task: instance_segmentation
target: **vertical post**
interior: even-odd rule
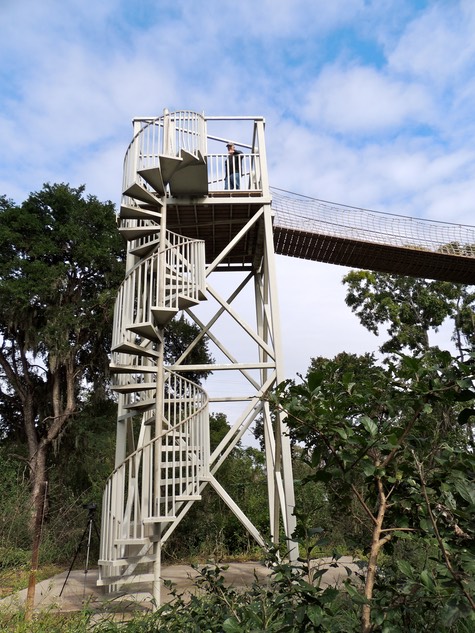
[[[264,136],[264,127],[265,123],[263,119],[256,122],[257,138],[257,146],[259,149],[260,175],[261,180],[262,194],[265,199],[270,196],[269,184],[267,166],[267,160]],[[271,230],[270,236],[272,240],[272,228]]]
[[[285,423],[282,415],[278,411],[276,415],[275,428],[275,471],[276,483],[278,493],[280,488],[278,479],[282,478],[282,488],[283,495],[280,499],[286,533],[290,561],[295,561],[298,557],[298,545],[291,539],[296,527],[296,519],[293,513],[295,506],[295,495],[294,491],[290,441]],[[265,236],[264,272],[269,294],[270,313],[272,320],[272,328],[275,354],[276,374],[276,386],[284,379],[280,323],[278,303],[277,283],[275,265],[275,255],[273,243],[273,232],[270,205],[265,205],[264,214]]]
[[[164,404],[164,392],[165,388],[164,381],[164,327],[160,326],[159,336],[161,340],[158,347],[156,383],[155,426],[155,438],[159,438],[154,442],[154,481],[153,492],[154,498],[153,511],[155,516],[159,516],[161,509],[160,497],[161,489],[162,455]],[[160,224],[158,268],[158,289],[157,298],[159,307],[165,307],[166,259],[167,252],[166,245],[167,208],[166,203],[166,196],[162,196],[162,208]],[[154,560],[153,571],[154,575],[152,595],[156,609],[160,606],[161,596],[161,549],[162,523],[153,523],[154,529],[154,539],[153,546]]]

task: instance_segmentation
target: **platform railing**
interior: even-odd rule
[[[240,187],[233,185],[230,181],[226,182],[227,166],[228,154],[210,154],[207,156],[208,178],[208,186],[210,192],[240,189],[244,191],[259,192],[262,190],[262,184],[260,162],[260,157],[258,153],[242,153],[238,158],[240,169]]]
[[[203,115],[189,111],[177,111],[152,119],[135,119],[134,124],[134,136],[125,154],[123,174],[123,191],[127,191],[132,184],[137,183],[153,194],[152,187],[137,173],[143,169],[160,167],[160,156],[180,157],[183,150],[207,161],[210,192],[226,190],[225,181],[227,154],[207,153],[207,120]],[[239,156],[242,163],[241,190],[254,192],[263,190],[261,159],[259,148],[262,141],[256,131],[262,125],[262,121],[255,122],[252,145],[245,145],[252,151]],[[136,202],[130,197],[124,196],[123,203],[134,206]]]

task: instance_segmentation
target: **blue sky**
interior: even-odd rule
[[[47,182],[67,182],[74,186],[81,184],[101,199],[119,203],[123,155],[131,138],[133,116],[161,115],[163,108],[195,110],[210,115],[264,115],[271,185],[285,189],[350,205],[452,222],[475,224],[472,205],[475,198],[475,2],[467,0],[201,0],[1,0],[0,9],[2,32],[0,47],[0,192],[19,203]],[[346,269],[280,258],[278,262],[284,345],[289,351],[288,373],[305,372],[310,355],[333,355],[342,349],[359,352],[376,350],[376,338],[364,331],[345,306],[341,279]],[[307,327],[294,328],[296,310]]]

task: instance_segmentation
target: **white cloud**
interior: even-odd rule
[[[297,373],[305,374],[312,358],[317,356],[332,357],[343,351],[356,354],[363,354],[367,352],[377,352],[382,342],[360,325],[358,319],[345,304],[345,288],[342,283],[343,276],[348,272],[349,268],[278,256],[277,261],[277,274],[280,306],[282,314],[281,322],[285,371],[287,378],[296,378]]]
[[[446,84],[452,85],[472,67],[475,54],[475,42],[473,36],[475,21],[475,7],[472,2],[437,2],[411,22],[393,50],[388,56],[389,66],[398,73],[416,76],[425,82],[429,81],[442,87]]]
[[[432,106],[430,96],[421,86],[396,80],[373,68],[361,66],[345,67],[335,65],[325,68],[316,81],[312,83],[308,90],[308,95],[303,107],[303,114],[313,124],[317,124],[334,133],[364,134],[372,135],[382,131],[389,131],[411,123],[427,123],[432,117]]]

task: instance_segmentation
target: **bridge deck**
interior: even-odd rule
[[[408,276],[467,284],[475,284],[475,258],[426,251],[368,242],[290,229],[276,225],[274,231],[275,253],[287,256],[369,270]]]

